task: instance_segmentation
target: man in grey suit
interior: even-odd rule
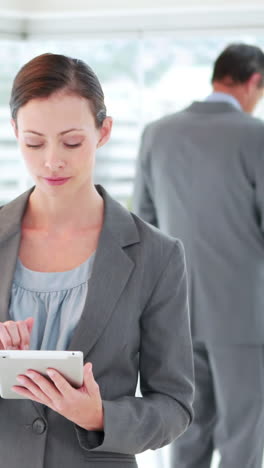
[[[195,362],[196,383],[195,418],[192,426],[172,447],[171,468],[209,468],[215,447],[220,451],[222,468],[260,468],[262,463],[264,428],[264,239],[264,123],[250,115],[262,96],[264,87],[264,54],[258,47],[242,44],[232,44],[225,49],[216,60],[212,76],[213,92],[204,102],[195,102],[183,111],[165,117],[147,126],[143,133],[135,183],[134,210],[143,218],[167,233],[183,240],[186,251],[189,282],[189,294]]]

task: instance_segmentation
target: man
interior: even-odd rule
[[[173,236],[181,238],[185,246],[189,281],[189,295],[196,375],[195,419],[193,425],[172,447],[172,468],[209,468],[215,447],[220,451],[222,468],[261,468],[264,433],[264,239],[264,123],[250,115],[262,96],[264,87],[264,54],[258,47],[242,44],[232,44],[225,49],[215,62],[212,80],[213,92],[204,102],[195,102],[185,110],[163,118],[147,126],[142,137],[135,187],[134,209],[141,217]]]

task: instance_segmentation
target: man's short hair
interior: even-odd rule
[[[261,74],[261,79],[259,83],[259,87],[264,87],[264,54],[260,48],[256,46],[239,43],[236,44],[231,44],[223,50],[216,60],[214,66],[212,78],[212,82],[221,81],[227,77],[231,78],[234,83],[244,83],[256,72]]]

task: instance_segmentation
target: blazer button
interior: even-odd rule
[[[32,427],[34,433],[39,435],[46,431],[46,425],[45,421],[41,418],[38,418],[33,422]]]

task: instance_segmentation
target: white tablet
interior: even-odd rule
[[[83,383],[83,353],[79,351],[43,351],[21,350],[0,350],[0,394],[2,398],[11,399],[25,399],[26,397],[19,395],[11,389],[13,385],[20,385],[16,379],[17,375],[23,374],[30,369],[35,370],[48,377],[46,373],[48,368],[54,368],[59,372],[76,388],[80,387]]]

